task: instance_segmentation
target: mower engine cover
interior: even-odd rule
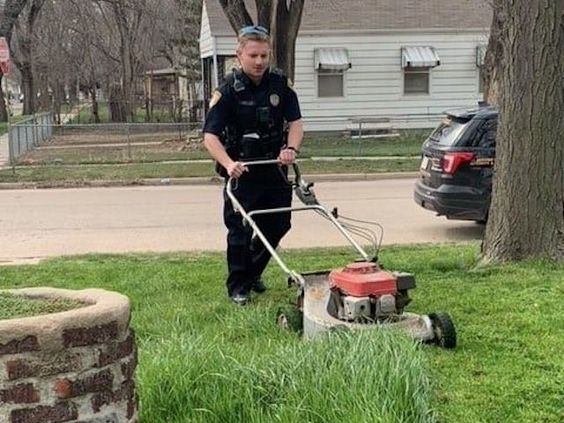
[[[382,270],[377,264],[369,262],[356,262],[350,264],[343,268],[333,270],[329,275],[329,280],[331,288],[340,290],[343,294],[355,297],[379,297],[385,295],[396,295],[398,291],[398,278],[393,274]]]

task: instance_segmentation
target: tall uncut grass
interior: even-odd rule
[[[249,422],[283,422],[287,423],[302,422],[432,422],[429,407],[430,390],[421,353],[413,342],[398,334],[385,331],[363,331],[359,333],[331,334],[318,341],[295,343],[263,352],[229,344],[217,339],[213,342],[201,336],[189,336],[154,344],[144,351],[140,378],[143,382],[142,389],[147,393],[142,404],[144,421],[157,422],[200,422],[204,423]]]

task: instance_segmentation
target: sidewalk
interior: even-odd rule
[[[7,133],[0,136],[0,169],[1,169],[8,166],[9,164],[9,152],[8,133]]]

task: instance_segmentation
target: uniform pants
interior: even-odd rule
[[[227,255],[228,269],[227,288],[229,296],[240,293],[249,294],[253,281],[260,277],[270,259],[271,255],[262,242],[255,234],[254,238],[252,226],[244,224],[241,214],[235,212],[226,192],[224,190],[224,221],[228,230],[227,239]],[[267,209],[291,206],[292,194],[292,187],[281,177],[270,181],[251,179],[245,175],[234,183],[233,193],[247,212],[262,209]],[[289,230],[291,226],[291,212],[268,214],[253,216],[254,221],[271,245],[276,248],[282,238]]]

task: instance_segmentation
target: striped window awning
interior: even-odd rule
[[[351,66],[351,64],[347,48],[319,48],[314,50],[314,65],[316,70],[330,70],[341,71],[348,70]]]
[[[485,57],[487,49],[487,45],[478,45],[476,49],[476,64],[479,68],[480,67],[484,66],[485,62]]]
[[[411,47],[402,47],[402,68],[410,68],[419,67],[432,68],[440,65],[440,59],[433,47],[425,46],[415,46]]]

